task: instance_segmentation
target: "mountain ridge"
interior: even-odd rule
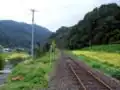
[[[0,44],[7,47],[28,47],[29,49],[30,45],[29,45],[31,42],[31,35],[32,29],[31,24],[28,24],[24,22],[19,22],[11,20],[0,20],[0,42],[1,42]],[[53,33],[48,29],[44,27],[40,26],[36,24],[34,24],[35,32],[34,31],[35,36],[34,34],[35,43],[37,42],[42,43]]]

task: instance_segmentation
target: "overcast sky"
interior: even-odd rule
[[[17,21],[31,23],[31,14],[30,9],[33,8],[37,10],[38,12],[35,13],[35,23],[37,24],[45,27],[52,31],[55,31],[62,26],[71,26],[75,24],[80,20],[83,19],[84,15],[89,11],[90,11],[94,8],[106,3],[111,3],[115,2],[120,4],[120,0],[0,0],[0,20],[7,20],[7,19],[11,20],[15,20]]]

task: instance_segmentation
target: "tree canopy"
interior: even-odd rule
[[[75,49],[82,48],[86,46],[95,45],[103,44],[120,43],[120,7],[115,3],[110,3],[112,4],[102,5],[98,8],[93,9],[91,12],[89,12],[85,15],[83,20],[81,20],[75,25],[71,27],[62,27],[58,29],[56,33],[53,34],[51,38],[54,38],[56,41],[58,46],[60,46],[69,49]]]

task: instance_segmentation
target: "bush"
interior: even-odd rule
[[[113,66],[115,65],[110,63],[106,61],[102,63],[111,67],[115,67]]]
[[[9,59],[10,63],[14,66],[15,66],[20,62],[24,60],[26,60],[22,57],[17,57]]]
[[[120,69],[117,69],[113,71],[111,76],[119,80],[120,80]]]
[[[4,61],[1,55],[0,58],[0,70],[2,70],[4,66]]]
[[[93,63],[92,66],[94,68],[98,69],[102,66],[101,65],[97,63]]]

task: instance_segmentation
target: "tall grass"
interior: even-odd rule
[[[90,48],[85,48],[81,50],[76,50],[72,51],[72,53],[80,58],[80,60],[82,60],[88,64],[90,66],[94,68],[102,71],[109,75],[118,79],[120,79],[120,62],[119,64],[120,60],[120,44],[113,44],[111,45],[107,45],[93,46],[92,48],[88,47]]]
[[[89,51],[84,50],[86,51],[83,50],[81,51],[73,51],[74,54],[79,56],[84,55],[90,58],[95,59],[101,62],[109,62],[107,63],[112,64],[116,66],[120,66],[120,62],[119,64],[120,60],[120,54],[118,53],[112,53],[114,52],[110,53],[106,52],[101,51],[103,52],[97,51],[91,51],[87,50]]]
[[[116,53],[114,52],[119,53],[120,53],[120,44],[111,44],[107,45],[98,45],[90,47],[84,48],[81,50],[94,51],[100,51],[98,52],[102,51],[107,52],[111,52]]]

